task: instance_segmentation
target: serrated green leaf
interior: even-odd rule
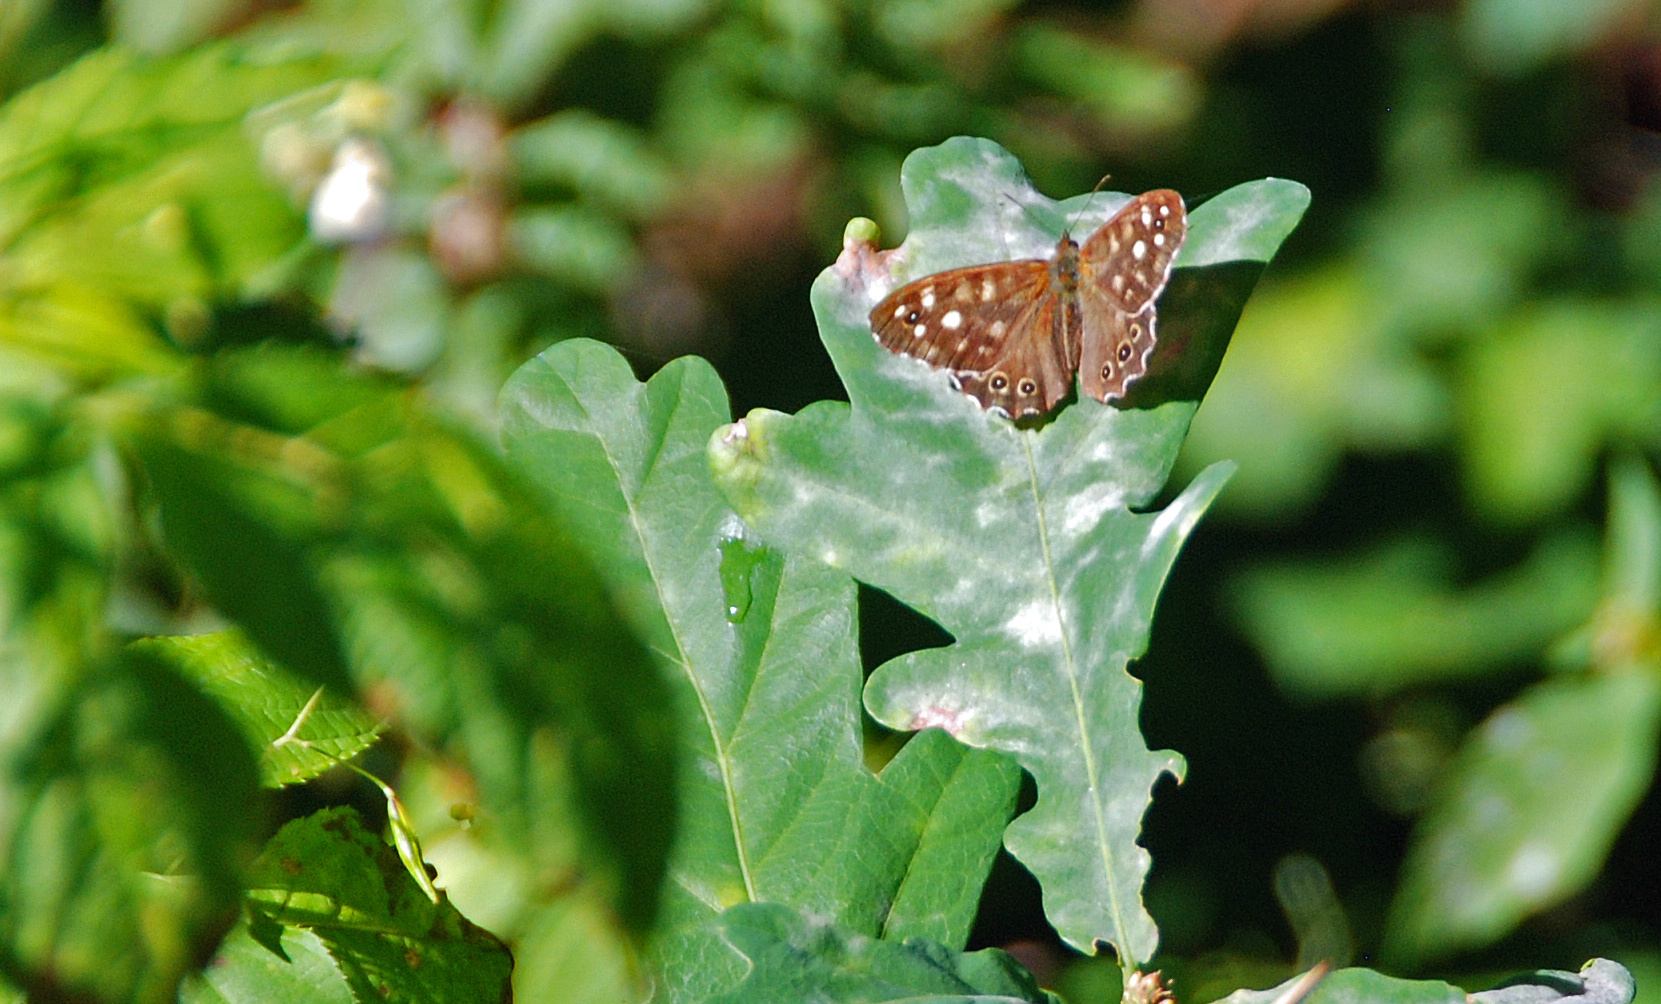
[[[543,487],[574,527],[636,628],[676,681],[686,766],[680,780],[682,815],[663,924],[670,929],[705,923],[730,904],[760,900],[791,904],[873,936],[890,924],[963,943],[1001,824],[1012,807],[1018,776],[1001,758],[967,753],[944,736],[918,737],[876,778],[862,764],[856,699],[860,670],[853,634],[853,583],[810,559],[787,559],[761,542],[733,515],[710,480],[704,443],[729,415],[725,392],[709,365],[693,358],[674,361],[642,386],[614,349],[575,339],[555,346],[519,370],[503,393],[504,435],[512,461]],[[669,957],[667,968],[698,961]]]
[[[708,950],[727,954],[740,978],[688,998],[711,1004],[737,1004],[741,1002],[806,1000],[868,1004],[893,1001],[962,1004],[977,1002],[1060,1004],[1060,999],[1039,988],[1035,979],[997,948],[964,955],[918,937],[901,942],[864,937],[775,904],[744,904],[728,909],[711,928]]]
[[[757,411],[710,443],[715,476],[739,513],[773,544],[849,571],[916,608],[955,635],[955,645],[906,655],[879,668],[866,688],[866,705],[881,722],[904,730],[940,725],[965,742],[1011,753],[1038,781],[1039,803],[1006,832],[1005,845],[1041,879],[1049,918],[1066,941],[1087,952],[1109,940],[1127,966],[1151,956],[1157,934],[1138,897],[1149,862],[1136,840],[1153,781],[1183,768],[1177,754],[1148,752],[1137,729],[1140,685],[1124,668],[1143,649],[1157,592],[1181,543],[1227,475],[1226,467],[1209,468],[1164,512],[1136,513],[1158,490],[1262,262],[1300,217],[1308,192],[1291,182],[1265,181],[1231,190],[1190,213],[1190,238],[1161,309],[1161,352],[1124,410],[1087,400],[1065,408],[1037,432],[1018,428],[950,389],[943,373],[880,349],[871,336],[865,314],[884,292],[902,280],[976,262],[1048,255],[1065,224],[1088,233],[1125,201],[1106,195],[1054,204],[1034,191],[1008,153],[988,142],[961,138],[911,155],[901,176],[915,225],[900,254],[906,274],[886,274],[858,247],[815,283],[813,301],[822,337],[847,387],[852,405],[816,404],[794,417]]]
[[[263,656],[236,631],[215,634],[142,639],[131,646],[160,658],[217,701],[235,719],[250,747],[260,751],[262,782],[270,788],[306,781],[353,757],[375,743],[382,728],[381,722],[357,705],[301,680]]]
[[[582,836],[579,866],[585,879],[603,887],[628,925],[643,929],[655,911],[674,819],[673,779],[676,760],[664,681],[605,596],[593,572],[554,516],[481,442],[433,424],[418,423],[403,438],[365,457],[354,469],[374,488],[357,501],[349,532],[334,543],[321,581],[336,607],[357,682],[397,709],[403,725],[455,758],[477,786],[481,818],[523,855],[533,885],[556,886],[571,867],[561,838],[574,830]]]
[[[1508,932],[1522,918],[1582,888],[1598,872],[1612,842],[1655,775],[1657,738],[1661,736],[1661,680],[1652,671],[1550,679],[1500,709],[1467,738],[1431,807],[1416,830],[1389,915],[1385,945],[1386,957],[1408,964],[1489,943]]]
[[[49,218],[42,215],[55,206],[74,212],[77,198],[109,185],[154,173],[159,158],[190,153],[192,144],[238,132],[249,109],[326,80],[334,67],[328,58],[268,59],[230,43],[204,47],[177,59],[146,60],[116,48],[91,53],[54,77],[12,98],[0,111],[0,244],[8,247]],[[228,204],[217,211],[228,216],[237,208]]]
[[[173,999],[178,981],[230,922],[258,824],[257,775],[250,750],[220,710],[159,661],[131,652],[118,664],[90,668],[71,688],[32,672],[36,666],[6,673],[7,727],[0,735],[0,861],[0,966],[39,994],[113,1002],[161,1002]]]
[[[284,926],[309,930],[321,940],[356,1001],[472,1001],[495,1004],[505,998],[513,957],[499,939],[471,923],[446,902],[432,903],[405,869],[396,851],[362,827],[353,809],[343,807],[324,810],[288,824],[273,837],[249,873],[248,909]]]
[[[277,662],[344,694],[370,690],[404,729],[452,759],[476,784],[480,812],[530,858],[527,875],[554,885],[571,861],[543,856],[539,835],[556,816],[580,820],[583,876],[605,887],[628,923],[642,928],[654,911],[672,826],[673,745],[667,730],[666,692],[655,668],[621,622],[592,573],[540,500],[502,466],[496,451],[411,403],[398,387],[364,387],[365,398],[324,425],[367,412],[378,419],[377,447],[360,453],[333,452],[329,441],[365,445],[345,430],[314,429],[315,436],[281,436],[199,411],[164,414],[135,436],[170,551],[201,578],[211,601]]]
[[[246,918],[224,939],[210,964],[184,982],[179,993],[179,1004],[353,1004],[352,993],[322,940],[308,929],[277,926],[275,947],[269,946],[250,935]]]

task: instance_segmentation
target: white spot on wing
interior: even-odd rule
[[[954,309],[945,314],[941,320],[941,324],[948,329],[955,330],[961,325],[963,318],[962,314],[958,310]]]
[[[929,287],[924,292],[921,299],[921,307],[926,310],[932,308],[935,302],[935,295],[933,287]]]
[[[1146,241],[1139,239],[1132,245],[1132,255],[1134,259],[1140,260],[1146,255],[1147,249]]]
[[[1006,333],[1008,326],[1004,320],[1000,319],[993,322],[988,332],[995,338],[1001,338]]]
[[[1148,208],[1144,207],[1141,213],[1141,222],[1144,227],[1151,227],[1153,221],[1153,217],[1151,212]]]
[[[996,294],[996,285],[991,278],[984,278],[981,287],[981,297],[982,301],[989,301],[993,299]]]
[[[893,317],[897,319],[903,316],[907,311],[907,306],[902,303],[896,307]]]
[[[921,338],[926,332],[926,325],[919,323],[913,328],[913,338]]]
[[[1157,247],[1163,247],[1166,239],[1164,233],[1157,233],[1152,237],[1153,244]]]

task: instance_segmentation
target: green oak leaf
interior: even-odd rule
[[[903,247],[886,257],[852,239],[838,263],[820,276],[811,294],[822,337],[847,387],[852,405],[820,402],[793,417],[760,410],[711,439],[711,465],[733,508],[771,544],[843,570],[892,594],[943,625],[957,640],[948,647],[912,653],[880,666],[866,687],[866,706],[879,721],[901,730],[940,726],[966,743],[1012,754],[1037,780],[1038,802],[1005,833],[1005,846],[1041,880],[1048,917],[1067,942],[1087,952],[1108,940],[1128,965],[1151,957],[1158,935],[1139,898],[1149,859],[1135,842],[1152,785],[1162,773],[1182,773],[1178,754],[1147,751],[1137,725],[1141,684],[1125,670],[1144,648],[1156,597],[1183,540],[1230,473],[1227,464],[1209,467],[1165,511],[1137,512],[1159,491],[1245,300],[1265,262],[1300,217],[1309,197],[1303,186],[1271,179],[1233,188],[1192,211],[1189,236],[1160,309],[1160,346],[1123,408],[1086,400],[1064,407],[1038,429],[1021,428],[950,389],[945,374],[882,349],[871,337],[866,312],[897,283],[947,268],[1002,259],[1047,256],[1064,226],[1088,234],[1127,199],[1107,193],[1054,204],[1035,192],[1012,156],[988,141],[961,138],[912,154],[901,175],[915,228]]]
[[[679,824],[659,926],[672,932],[705,926],[734,904],[767,900],[807,911],[867,936],[920,936],[962,947],[1003,825],[1012,813],[1020,773],[1002,756],[966,749],[939,733],[916,737],[877,775],[863,765],[858,700],[860,677],[852,580],[810,558],[793,557],[766,545],[732,512],[710,478],[704,444],[731,417],[725,391],[711,366],[696,358],[677,359],[641,385],[619,353],[594,341],[571,340],[552,347],[518,371],[503,393],[503,429],[510,462],[546,492],[675,686],[681,753]],[[689,999],[703,960],[669,948],[659,956],[662,967],[691,981],[666,989],[671,999]]]
[[[698,997],[707,1004],[737,1004],[754,1001],[897,1002],[943,1004],[970,1004],[976,1002],[1059,1004],[1060,999],[1039,987],[1036,980],[1005,953],[994,948],[964,955],[922,938],[909,938],[902,942],[865,937],[773,904],[744,904],[728,909],[710,929],[720,942],[710,950],[728,952],[739,960],[737,983]]]

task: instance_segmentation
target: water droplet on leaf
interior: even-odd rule
[[[730,623],[741,623],[747,615],[753,600],[750,575],[766,556],[766,548],[745,539],[741,529],[723,536],[718,546],[721,552],[720,575],[726,606],[726,616]]]

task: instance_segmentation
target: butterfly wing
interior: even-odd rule
[[[875,307],[868,316],[875,338],[886,348],[948,371],[957,387],[988,409],[1000,409],[1011,417],[1040,414],[1051,409],[1070,393],[1073,369],[1064,351],[1061,315],[1049,261],[1027,260],[975,266],[939,273],[900,287]]]
[[[1176,254],[1186,235],[1186,215],[1181,197],[1172,190],[1155,190],[1137,196],[1084,243],[1080,256],[1079,291],[1082,335],[1079,368],[1083,393],[1103,402],[1123,396],[1128,386],[1146,372],[1147,362],[1156,342],[1156,300],[1166,286]]]

